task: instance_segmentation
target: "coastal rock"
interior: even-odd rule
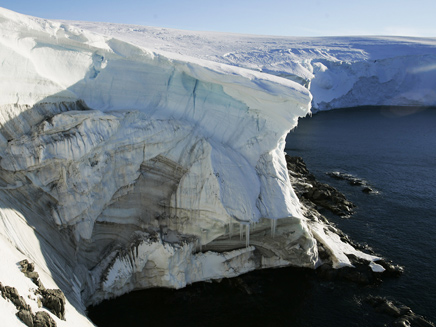
[[[298,179],[298,181],[294,181],[293,186],[297,189],[296,193],[300,198],[304,197],[319,206],[329,210],[335,214],[345,217],[348,217],[353,214],[355,205],[346,199],[345,195],[333,187],[327,184],[319,182],[312,173],[310,173],[302,157],[286,155],[287,168],[292,176]]]
[[[368,285],[372,284],[377,283],[381,280],[382,274],[378,272],[374,272],[368,265],[368,262],[364,262],[360,260],[350,260],[354,267],[344,267],[340,269],[334,269],[331,264],[327,263],[323,264],[316,270],[317,276],[324,280],[333,281],[348,281],[359,284],[364,285]]]
[[[362,192],[367,193],[373,193],[374,191],[371,187],[365,186],[364,188],[363,186]]]
[[[333,172],[327,172],[326,174],[331,177],[336,179],[341,180],[347,181],[350,185],[355,186],[360,186],[362,190],[363,193],[368,193],[366,194],[373,193],[378,193],[378,192],[368,185],[367,181],[366,181],[351,174],[335,171]]]
[[[393,264],[391,261],[386,261],[388,260],[381,259],[381,260],[377,262],[379,264],[385,268],[385,270],[383,274],[389,277],[398,277],[402,275],[404,271],[404,267],[401,267],[403,266]]]
[[[409,307],[402,304],[396,301],[388,299],[384,297],[376,296],[368,296],[365,301],[373,307],[375,311],[389,316],[394,319],[387,326],[398,327],[408,326],[415,327],[433,327],[435,326],[432,322],[428,321],[423,317],[414,313]]]

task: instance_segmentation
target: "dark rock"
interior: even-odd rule
[[[386,314],[393,317],[399,317],[401,316],[401,312],[400,311],[391,301],[387,300],[385,300],[377,305],[376,307],[375,305],[375,311],[381,313]]]
[[[33,271],[31,272],[25,272],[25,276],[31,279],[33,283],[37,286],[38,286],[38,288],[42,286],[42,284],[39,278],[39,274],[37,272]]]
[[[397,306],[400,311],[400,314],[403,316],[411,314],[413,314],[413,312],[410,307],[404,305],[399,303],[397,303]]]
[[[421,316],[417,315],[413,315],[411,316],[407,316],[409,321],[410,322],[412,327],[435,327],[435,325],[431,322],[428,321]]]
[[[65,303],[66,301],[64,293],[58,289],[45,289],[43,290],[39,289],[38,292],[42,297],[41,301],[44,307],[46,308],[60,319],[65,320]]]
[[[18,310],[23,309],[30,310],[30,308],[26,303],[23,297],[19,295],[19,294],[16,288],[8,286],[4,286],[5,292],[1,293],[5,295],[3,296],[8,299],[15,305]]]
[[[320,259],[324,261],[328,260],[330,258],[330,254],[329,253],[324,247],[322,244],[318,243],[318,254]]]
[[[403,326],[412,327],[434,327],[434,324],[428,321],[423,317],[414,313],[410,308],[400,303],[378,296],[369,296],[365,301],[373,307],[377,312],[388,315],[396,319],[387,326],[398,327],[405,327]]]
[[[388,325],[388,326],[393,327],[409,327],[411,326],[410,321],[406,318],[408,317],[400,317]]]
[[[374,191],[367,183],[365,180],[361,179],[350,174],[349,174],[336,171],[335,172],[331,172],[325,173],[329,176],[336,179],[341,180],[347,181],[350,185],[355,186],[361,186],[362,188],[362,192],[367,193],[373,193]]]
[[[394,265],[392,262],[388,262],[382,259],[382,260],[376,262],[385,268],[385,270],[383,273],[383,275],[390,277],[398,277],[404,272],[404,268],[403,267],[398,265]]]
[[[341,278],[360,284],[365,285],[372,283],[374,280],[373,275],[371,272],[367,271],[360,271],[356,268],[350,267],[345,267],[340,270],[340,274]]]
[[[397,318],[401,316],[401,310],[390,300],[386,298],[378,296],[369,296],[366,300],[366,302],[370,304],[375,310],[377,312],[381,313]]]
[[[23,309],[20,309],[16,314],[16,315],[25,325],[30,327],[34,327],[34,321],[33,323],[34,317],[31,311]]]
[[[34,323],[34,327],[56,327],[56,323],[50,315],[46,312],[42,311],[39,311],[35,314],[33,322]]]
[[[229,279],[227,281],[233,288],[237,288],[238,289],[242,292],[248,295],[259,294],[263,293],[261,282],[261,280],[259,280],[252,276],[248,275],[249,276],[240,276],[235,278]]]
[[[287,169],[294,173],[298,175],[303,176],[310,180],[315,180],[315,179],[314,175],[309,172],[305,163],[301,157],[285,155],[286,160],[287,164]]]
[[[307,199],[317,205],[331,211],[336,214],[342,216],[352,215],[354,206],[351,202],[347,201],[344,195],[330,185],[322,183],[316,180],[315,176],[308,171],[306,165],[301,157],[292,157],[286,154],[287,167],[289,171],[289,174],[297,180],[293,185],[296,193],[300,200],[303,198]]]
[[[5,288],[0,281],[0,291],[3,298],[6,298],[5,293],[6,292]]]
[[[19,263],[21,267],[21,271],[24,273],[29,272],[33,272],[35,267],[34,263],[29,263],[27,259],[25,259],[19,262]]]
[[[39,274],[37,272],[33,271],[29,272],[28,270],[26,273],[25,271],[25,276],[33,280],[33,279],[37,279],[39,278]]]
[[[39,279],[39,275],[35,270],[34,272],[35,267],[34,263],[29,263],[27,259],[25,259],[19,262],[19,263],[21,267],[21,271],[25,274],[25,276],[31,279],[34,284],[38,286],[38,288],[42,287],[43,289],[43,286],[40,280]]]
[[[32,279],[32,280],[38,287],[38,289],[43,290],[45,290],[46,289],[43,284],[40,280],[39,277],[36,281]]]
[[[351,215],[355,206],[350,201],[346,200],[345,196],[334,188],[326,184],[321,183],[317,181],[312,181],[312,188],[307,192],[303,194],[303,196],[317,205],[329,210],[338,215],[342,216]]]
[[[432,323],[424,319],[422,316],[416,315],[412,313],[408,315],[402,316],[398,318],[388,325],[390,327],[433,327],[436,326]]]
[[[333,281],[337,279],[338,277],[338,271],[337,269],[333,269],[332,265],[328,263],[326,263],[318,267],[316,271],[318,276],[323,279],[329,281]]]
[[[362,285],[371,285],[380,282],[380,273],[373,272],[369,266],[368,261],[358,258],[353,255],[347,255],[353,267],[345,267],[337,269],[334,269],[331,263],[325,263],[316,269],[317,276],[324,280],[333,281],[337,280],[348,281]]]

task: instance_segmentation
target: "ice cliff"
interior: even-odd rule
[[[57,320],[58,325],[90,325],[84,316],[85,306],[135,289],[159,286],[179,288],[196,281],[235,276],[254,269],[291,265],[315,268],[319,263],[317,242],[329,250],[335,267],[350,265],[346,254],[358,254],[371,261],[375,259],[346,246],[320,222],[306,220],[301,206],[291,186],[283,152],[286,134],[310,111],[312,99],[308,86],[313,90],[317,107],[321,109],[352,102],[369,89],[363,87],[357,90],[355,86],[363,81],[361,75],[353,75],[355,65],[337,61],[307,60],[283,62],[294,70],[284,75],[265,66],[261,69],[249,61],[261,58],[259,54],[228,53],[219,60],[202,54],[178,53],[177,46],[159,50],[151,37],[149,51],[144,33],[132,41],[118,28],[119,38],[93,33],[83,28],[22,15],[0,8],[0,247],[1,255],[0,282],[17,287],[20,293],[31,297],[32,284],[17,271],[16,263],[25,258],[35,263],[44,285],[62,288],[67,298],[66,321]],[[428,61],[406,57],[398,60],[400,66],[407,62],[415,70],[417,79],[412,81],[409,72],[399,82],[396,71],[383,69],[390,62],[362,63],[365,71],[374,71],[379,75],[364,77],[377,83],[394,83],[393,92],[434,83],[434,55],[417,54]],[[425,97],[412,92],[402,99],[416,99],[421,104],[434,104],[435,96],[430,90]],[[10,304],[0,299],[1,312],[14,312]],[[333,97],[323,91],[339,88],[343,97]],[[338,84],[336,78],[346,73],[347,88]],[[8,325],[21,325],[17,318],[8,315]]]
[[[292,37],[260,36],[188,31],[129,25],[76,22],[70,22],[76,26],[116,37],[135,44],[157,50],[181,54],[262,72],[293,80],[308,87],[313,97],[312,104],[314,111],[368,105],[436,106],[436,38],[422,38],[387,36],[362,37],[358,36],[342,37]]]

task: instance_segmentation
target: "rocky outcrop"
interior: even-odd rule
[[[37,290],[37,294],[40,294],[42,298],[41,299],[42,305],[48,310],[58,317],[60,319],[65,320],[65,303],[66,299],[62,291],[58,289],[46,289],[40,288]]]
[[[347,181],[350,185],[354,186],[358,186],[361,187],[362,192],[365,193],[378,193],[372,186],[368,185],[367,181],[366,181],[351,174],[336,171],[332,172],[327,172],[326,174],[331,177],[335,179]]]
[[[39,287],[35,290],[35,294],[41,296],[38,298],[38,302],[44,307],[55,315],[60,319],[65,320],[65,307],[66,299],[64,293],[59,289],[46,289],[42,283],[39,278],[39,274],[35,271],[35,267],[34,263],[30,263],[27,259],[25,259],[19,262],[21,268],[21,272],[23,272],[25,276],[31,279],[34,284]],[[45,318],[40,319],[46,320]],[[26,317],[26,315],[23,316]]]
[[[427,320],[422,316],[416,314],[412,311],[410,307],[404,305],[400,302],[383,297],[377,296],[370,296],[364,300],[374,308],[376,312],[384,314],[392,317],[392,321],[387,325],[390,327],[433,327],[436,326],[431,322]]]
[[[34,327],[56,327],[56,324],[52,317],[46,312],[40,311],[38,311],[35,315],[33,319]]]
[[[22,296],[20,296],[16,288],[14,287],[7,286],[3,286],[0,281],[0,288],[1,294],[3,298],[8,299],[15,305],[18,310],[25,310],[30,311],[31,309]]]
[[[9,300],[14,304],[18,311],[17,311],[16,315],[26,326],[31,327],[57,327],[56,323],[53,319],[48,313],[43,311],[39,311],[33,314],[31,309],[22,296],[20,296],[16,288],[8,286],[3,286],[0,282],[0,289],[2,297]]]
[[[333,187],[327,184],[319,182],[314,175],[309,172],[302,158],[300,157],[286,155],[287,168],[290,172],[292,178],[294,176],[293,185],[299,198],[304,198],[310,201],[316,205],[329,210],[337,215],[345,217],[353,214],[353,208],[356,206],[345,198],[344,194],[343,194]]]
[[[404,267],[394,264],[390,261],[381,258],[375,262],[370,262],[368,265],[368,260],[363,259],[351,254],[347,255],[352,265],[338,269],[334,269],[331,259],[331,252],[322,244],[318,242],[318,249],[319,255],[323,263],[315,270],[315,275],[322,280],[333,281],[335,282],[344,281],[355,283],[362,285],[379,285],[384,278],[398,278],[404,271]],[[372,253],[372,250],[353,241],[345,234],[340,230],[334,226],[316,210],[317,204],[339,215],[343,214],[335,208],[331,209],[329,205],[322,205],[317,203],[317,199],[307,195],[311,190],[313,195],[320,186],[314,175],[310,173],[301,157],[293,157],[286,155],[287,166],[296,192],[306,208],[306,217],[311,218],[316,217],[326,223],[341,239],[345,244],[351,244],[354,248],[363,250]],[[389,316],[393,319],[387,326],[394,327],[434,327],[435,325],[424,317],[416,314],[408,307],[395,300],[390,299],[378,296],[370,296],[365,299],[365,302],[372,306],[376,312]],[[348,181],[350,185],[362,187],[362,191],[366,193],[376,192],[363,180],[349,174],[337,172],[327,173],[332,177],[338,179]],[[332,193],[325,192],[324,196],[327,203],[335,203],[345,198],[344,194],[336,195],[340,192],[336,190]],[[237,287],[247,288],[244,283],[240,283],[234,282]],[[329,186],[324,184],[321,189],[329,189]],[[328,200],[328,196],[333,197]]]
[[[329,185],[318,182],[315,176],[308,170],[304,160],[300,157],[286,155],[287,166],[294,189],[300,200],[305,208],[305,216],[310,219],[323,221],[329,230],[339,237],[343,244],[348,244],[356,249],[374,254],[372,250],[368,247],[355,242],[347,235],[327,220],[327,218],[318,212],[317,208],[321,207],[327,209],[340,216],[344,216],[344,211],[337,207],[348,208],[354,207],[354,205],[346,199],[345,195]],[[372,284],[380,282],[382,278],[389,277],[398,277],[403,273],[404,268],[385,259],[380,258],[375,262],[369,262],[369,260],[350,253],[346,255],[350,262],[350,265],[339,269],[333,267],[331,251],[322,242],[318,242],[318,252],[322,263],[315,272],[320,278],[331,281],[340,280],[345,280],[365,285]],[[312,196],[316,192],[324,194],[322,202]],[[351,182],[355,185],[362,185],[366,183],[355,182],[354,177]],[[344,179],[350,177],[341,175],[337,178]],[[338,177],[335,173],[333,177]]]

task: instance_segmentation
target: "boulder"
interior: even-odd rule
[[[64,293],[58,289],[45,289],[43,290],[39,289],[38,292],[42,297],[41,301],[44,307],[46,308],[60,319],[65,320],[65,303],[66,301]]]
[[[46,312],[42,311],[39,311],[35,314],[33,322],[34,323],[34,327],[55,327],[57,326],[56,323],[50,315]]]
[[[34,321],[33,323],[34,317],[31,311],[29,310],[24,309],[20,309],[16,314],[16,315],[26,326],[30,327],[34,327]]]

